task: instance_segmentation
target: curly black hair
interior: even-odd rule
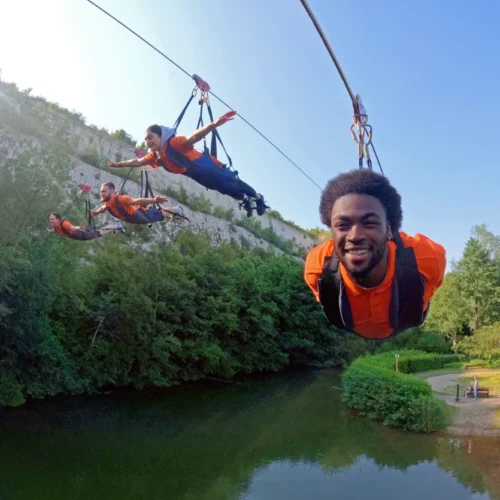
[[[396,232],[400,230],[403,216],[401,204],[401,197],[394,187],[390,183],[386,177],[376,173],[369,169],[363,168],[340,174],[336,177],[330,180],[322,193],[319,209],[322,223],[329,227],[331,226],[331,216],[334,203],[341,197],[350,194],[363,194],[372,196],[378,199],[385,209],[387,218],[392,230]]]

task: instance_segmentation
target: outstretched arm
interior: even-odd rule
[[[194,145],[197,142],[201,140],[205,137],[216,128],[224,124],[229,121],[233,120],[235,115],[236,115],[236,111],[230,111],[220,117],[216,120],[197,130],[192,134],[186,138],[186,144]]]
[[[106,205],[101,205],[98,209],[89,211],[91,216],[93,217],[100,214],[104,213],[107,210]]]
[[[158,204],[166,202],[168,198],[160,196],[156,196],[155,198],[139,198],[131,199],[130,204],[145,206],[151,204],[158,203]]]
[[[143,158],[135,158],[128,160],[117,162],[108,162],[108,166],[117,168],[128,167],[138,167],[143,166],[147,164],[147,161],[145,161],[145,157],[141,157]]]

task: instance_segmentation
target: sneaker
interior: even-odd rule
[[[245,197],[245,198],[242,203],[243,208],[245,209],[247,213],[247,217],[251,217],[253,213],[253,208],[251,199],[249,197]]]
[[[169,217],[173,220],[180,219],[184,219],[189,220],[185,215],[184,210],[182,206],[172,206],[174,207],[169,207],[162,209],[169,214],[168,217]]]
[[[262,216],[265,212],[267,208],[269,208],[265,203],[265,201],[263,195],[259,194],[256,200],[256,204],[257,214],[260,216]]]
[[[125,229],[121,223],[116,223],[115,231],[120,233],[125,234]]]

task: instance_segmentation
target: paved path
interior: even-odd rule
[[[459,402],[455,401],[455,394],[451,395],[436,394],[435,397],[444,401],[449,405],[457,408],[452,425],[448,427],[447,431],[454,434],[500,435],[500,397],[481,398],[476,400],[473,398],[464,398],[463,393],[464,385],[462,380],[459,394],[460,398]],[[452,386],[456,387],[459,377],[465,374],[488,372],[488,369],[476,369],[468,371],[459,371],[442,375],[432,376],[427,379],[433,390],[439,392],[449,392]]]

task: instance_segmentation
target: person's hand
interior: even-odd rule
[[[81,230],[85,230],[85,225],[81,224],[80,226],[79,224],[79,229]]]
[[[156,196],[155,199],[155,203],[159,203],[157,204],[163,203],[169,200],[168,199],[168,198],[161,196]]]
[[[92,217],[93,217],[97,215],[98,215],[97,211],[93,210],[90,210],[89,212]]]
[[[121,166],[120,165],[119,162],[108,162],[108,166],[117,168]]]
[[[234,116],[238,113],[235,111],[230,111],[221,116],[216,120],[214,122],[215,127],[218,127],[234,119]]]

